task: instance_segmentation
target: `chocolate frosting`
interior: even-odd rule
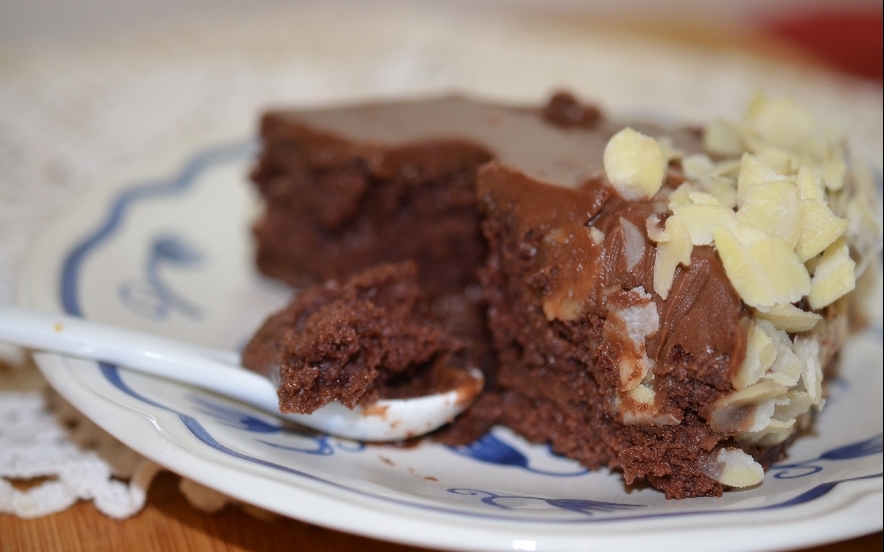
[[[482,168],[478,180],[478,196],[508,209],[515,235],[523,236],[540,232],[533,262],[546,277],[542,300],[546,319],[570,322],[587,319],[606,320],[611,312],[635,305],[640,295],[623,293],[630,290],[638,290],[654,302],[659,319],[659,329],[647,338],[644,348],[658,378],[689,364],[694,372],[690,377],[723,392],[731,390],[730,375],[742,363],[745,352],[745,308],[730,282],[715,251],[709,246],[694,247],[690,267],[679,267],[669,296],[665,301],[653,291],[655,247],[645,231],[647,217],[666,213],[666,188],[656,198],[642,201],[626,201],[601,178],[587,181],[580,188],[570,189],[547,185],[501,164],[492,163]],[[628,345],[609,341],[603,345],[616,359],[629,354]],[[637,246],[626,241],[640,239]]]
[[[542,181],[573,188],[581,186],[587,179],[599,176],[602,172],[600,153],[610,137],[627,123],[616,123],[603,119],[596,108],[578,105],[569,95],[559,93],[545,110],[503,106],[455,96],[321,109],[274,111],[265,116],[265,121],[271,120],[293,127],[301,126],[314,132],[319,128],[331,138],[344,139],[376,152],[379,164],[386,152],[406,144],[417,144],[425,142],[474,142],[478,148],[490,150],[501,164],[516,168]],[[654,135],[667,134],[680,146],[696,140],[689,130],[655,128],[638,121],[628,123],[639,131]]]

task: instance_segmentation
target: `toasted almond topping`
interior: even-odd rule
[[[847,169],[846,164],[843,159],[838,159],[830,161],[823,166],[822,178],[826,186],[829,190],[837,191],[843,188]]]
[[[759,431],[745,433],[738,435],[737,440],[740,444],[748,444],[765,447],[775,445],[783,442],[793,433],[796,420],[779,421],[774,419],[763,429]]]
[[[808,302],[813,309],[820,309],[829,305],[855,288],[855,262],[851,259],[846,241],[842,237],[825,250],[816,263],[810,292],[808,296]]]
[[[692,180],[698,180],[710,176],[715,169],[714,163],[707,155],[701,154],[691,154],[683,158],[681,162],[682,169],[686,177]]]
[[[796,160],[794,156],[778,148],[767,146],[759,146],[755,154],[758,160],[763,164],[769,167],[779,174],[787,175],[793,173],[796,167],[800,165],[800,161]]]
[[[857,265],[856,274],[858,278],[864,273],[867,267],[873,263],[876,256],[882,249],[882,231],[880,218],[881,206],[879,197],[876,190],[875,179],[869,167],[863,163],[855,163],[851,168],[850,190],[844,190],[843,195],[851,194],[843,209],[844,216],[849,220],[849,225],[844,235],[848,239],[851,249],[856,252]]]
[[[819,343],[816,338],[812,337],[803,338],[799,336],[795,339],[794,344],[795,352],[801,360],[804,370],[802,373],[802,380],[805,389],[813,405],[819,405],[822,400],[822,368],[819,355],[820,349]]]
[[[735,390],[715,403],[708,422],[714,430],[733,433],[739,443],[768,447],[785,441],[806,418],[810,409],[822,405],[822,357],[828,357],[813,330],[823,318],[817,311],[833,304],[856,287],[856,279],[881,248],[880,208],[873,180],[864,166],[847,168],[843,136],[832,126],[821,125],[810,111],[790,100],[755,95],[742,123],[712,122],[703,137],[707,152],[731,158],[716,162],[701,154],[681,157],[682,172],[689,180],[668,196],[671,219],[683,221],[694,246],[714,244],[729,280],[746,305],[754,309],[754,317],[748,328],[745,360],[731,380]],[[651,239],[659,244],[657,262],[665,258],[659,251],[674,244],[668,227]],[[656,282],[665,272],[655,266],[655,286],[668,292],[667,281]],[[665,267],[674,271],[676,265],[671,259]]]
[[[781,238],[772,238],[760,231],[749,228],[739,227],[732,231],[722,226],[714,230],[714,241],[729,279],[745,303],[754,307],[771,307],[777,304],[797,302],[810,291],[811,283],[806,269],[790,247]]]
[[[801,216],[802,232],[796,246],[796,251],[803,262],[819,254],[844,233],[848,226],[848,222],[834,214],[830,208],[824,201],[815,199],[804,199],[801,204]]]
[[[629,425],[654,425],[658,426],[671,425],[679,425],[682,421],[672,413],[660,413],[659,407],[655,404],[656,394],[650,380],[654,378],[650,376],[638,386],[628,392],[626,396],[629,400],[623,400],[620,391],[615,396],[615,408],[620,414],[622,423]]]
[[[737,195],[736,180],[727,176],[713,176],[704,181],[704,188],[723,205],[733,209],[737,206]]]
[[[710,426],[713,430],[723,432],[751,432],[763,430],[768,424],[775,411],[776,400],[784,395],[788,389],[783,386],[767,380],[762,380],[753,385],[720,398],[714,405],[710,420]]]
[[[624,238],[624,251],[627,262],[627,270],[632,270],[641,260],[644,256],[646,248],[645,238],[641,231],[630,221],[621,217],[619,222],[623,230]]]
[[[737,213],[737,219],[741,225],[754,227],[764,232],[769,236],[782,238],[790,247],[794,248],[800,238],[802,230],[801,204],[798,186],[790,180],[779,180],[753,185],[746,191],[742,205]]]
[[[825,200],[825,193],[822,181],[818,174],[818,172],[809,166],[805,165],[798,170],[796,177],[796,183],[799,189],[800,197],[803,200],[808,199]]]
[[[661,242],[665,242],[670,240],[671,236],[665,232],[663,224],[658,214],[652,214],[645,220],[645,226],[648,237],[653,241],[658,243]]]
[[[741,155],[745,148],[741,130],[738,125],[725,120],[717,119],[706,126],[703,138],[703,145],[705,150],[718,155],[729,157],[737,157]]]
[[[762,97],[756,100],[748,113],[747,122],[751,130],[755,135],[766,143],[791,151],[800,151],[810,142],[814,139],[817,133],[817,120],[813,113],[803,106],[787,98],[777,98],[769,99]]]
[[[630,128],[625,128],[611,137],[605,148],[603,156],[604,169],[608,180],[625,199],[649,198],[656,194],[663,184],[667,167],[667,161],[660,146],[654,138],[646,136]]]
[[[676,147],[670,136],[661,136],[656,139],[665,160],[667,164],[674,160],[680,159],[684,156],[684,152],[680,149]]]
[[[793,349],[793,342],[785,331],[777,329],[769,322],[758,319],[757,324],[770,338],[776,349],[775,359],[764,378],[789,388],[797,384],[804,368],[799,358]]]
[[[656,394],[652,387],[645,385],[639,385],[629,392],[629,396],[635,401],[642,404],[646,404],[650,405],[654,403]]]
[[[662,234],[666,239],[657,244],[655,256],[654,279],[654,290],[661,298],[666,299],[673,283],[677,266],[690,266],[693,247],[687,226],[678,215],[671,215],[665,223],[665,230]]]
[[[773,364],[777,355],[777,347],[767,333],[755,323],[748,327],[746,353],[745,358],[737,375],[732,378],[732,384],[736,390],[742,390],[758,382],[761,378]]]
[[[604,337],[608,342],[616,344],[622,351],[619,366],[621,389],[628,391],[634,389],[649,375],[654,363],[646,354],[646,339],[658,331],[660,323],[656,305],[650,294],[640,287],[628,291],[631,306],[610,312],[605,322],[603,331]]]
[[[690,182],[684,182],[668,196],[668,207],[671,211],[673,207],[681,205],[692,204],[689,195],[697,190],[694,184]]]
[[[739,175],[737,181],[737,189],[738,205],[742,205],[746,193],[750,187],[761,183],[774,181],[784,179],[784,175],[779,174],[772,168],[761,161],[755,156],[746,152],[742,157]]]
[[[721,448],[715,456],[707,459],[702,468],[703,473],[709,477],[729,487],[740,488],[750,487],[761,482],[764,477],[764,469],[752,457],[741,449],[733,448]]]
[[[822,320],[822,316],[816,313],[803,310],[790,304],[778,304],[771,307],[761,307],[756,309],[755,314],[757,318],[769,321],[776,327],[789,333],[798,333],[808,331],[814,328],[819,321]]]
[[[690,236],[691,242],[695,246],[712,244],[714,229],[721,227],[735,229],[738,224],[735,213],[729,208],[721,204],[710,194],[690,193],[690,199],[694,200],[701,196],[714,200],[703,202],[672,206],[671,211],[683,221]]]
[[[776,420],[783,422],[793,421],[798,417],[806,413],[813,405],[812,400],[807,392],[791,389],[785,395],[783,404],[777,406],[774,416]]]

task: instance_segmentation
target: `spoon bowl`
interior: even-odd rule
[[[66,315],[45,313],[20,307],[0,306],[0,341],[32,349],[116,364],[121,368],[156,376],[217,393],[330,435],[363,441],[394,441],[424,435],[452,420],[470,404],[482,389],[483,377],[478,369],[470,369],[470,377],[453,389],[425,396],[399,399],[383,399],[351,409],[337,403],[330,403],[309,414],[282,414],[279,410],[276,386],[264,376],[240,367],[238,353],[197,346],[163,337],[120,328]]]

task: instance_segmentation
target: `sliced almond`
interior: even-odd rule
[[[688,196],[692,204],[697,205],[711,205],[720,206],[721,204],[719,200],[713,195],[705,192],[693,191],[694,192],[689,192]]]
[[[804,367],[801,360],[793,350],[793,343],[786,332],[775,328],[770,322],[760,320],[756,322],[770,338],[776,349],[775,359],[764,378],[789,388],[793,387],[798,383]]]
[[[737,192],[736,181],[732,178],[724,176],[713,176],[703,181],[703,186],[706,191],[717,199],[719,203],[732,209],[736,208],[737,204]]]
[[[776,405],[776,399],[784,395],[788,389],[783,386],[769,381],[763,380],[744,389],[734,392],[719,399],[713,406],[713,410],[709,420],[710,426],[713,430],[727,433],[759,431],[766,427],[774,413]]]
[[[802,374],[802,381],[804,385],[804,389],[807,393],[813,405],[817,405],[821,404],[822,398],[822,368],[820,360],[820,348],[819,343],[816,338],[812,337],[805,338],[800,336],[794,340],[794,348],[796,353],[801,360],[804,367]]]
[[[603,156],[604,169],[608,180],[624,198],[632,200],[642,198],[649,198],[655,195],[662,185],[666,174],[667,161],[660,146],[654,138],[642,134],[630,128],[625,128],[610,138],[605,148]]]
[[[691,242],[695,246],[712,244],[714,239],[713,234],[715,229],[721,227],[735,229],[738,225],[736,214],[729,208],[721,204],[711,194],[701,194],[706,197],[711,198],[714,202],[692,203],[672,206],[671,211],[683,221],[690,236]],[[699,196],[692,192],[689,196],[693,199]]]
[[[850,258],[849,249],[846,242],[843,238],[838,240],[823,252],[816,263],[813,277],[811,281],[811,288],[808,298],[808,302],[813,309],[817,310],[827,306],[854,289],[856,284],[855,275],[855,262]]]
[[[671,209],[675,206],[688,204],[692,203],[689,196],[690,193],[697,191],[695,185],[690,182],[685,182],[668,195],[668,208]]]
[[[687,266],[691,265],[691,255],[693,247],[688,230],[683,220],[675,214],[666,219],[664,234],[667,239],[658,243],[655,255],[654,278],[654,290],[661,298],[666,299],[673,283],[676,269],[678,265]]]
[[[796,251],[801,260],[805,261],[819,254],[843,234],[849,225],[847,221],[834,214],[830,208],[824,201],[816,199],[804,199],[801,204],[802,233],[796,246]]]
[[[755,154],[759,161],[771,168],[779,174],[787,175],[793,173],[797,164],[793,155],[779,148],[774,147],[767,145],[762,146],[758,146],[757,150]]]
[[[720,119],[716,119],[706,126],[703,136],[703,146],[706,151],[718,155],[729,157],[736,157],[742,154],[745,149],[742,134],[740,127],[732,122]]]
[[[799,189],[800,197],[802,200],[807,199],[825,200],[825,193],[822,181],[817,171],[807,165],[803,165],[799,169],[796,176],[796,183]]]
[[[682,421],[671,413],[660,414],[659,409],[654,406],[656,394],[652,387],[644,383],[629,391],[628,395],[634,402],[642,406],[633,410],[625,406],[630,403],[618,400],[618,408],[621,413],[621,418],[624,424],[631,425],[679,425]]]
[[[742,157],[739,174],[737,181],[737,189],[738,205],[742,205],[743,199],[748,189],[757,184],[784,179],[784,175],[779,174],[772,168],[761,161],[755,156],[746,152]]]
[[[703,473],[712,479],[730,487],[739,488],[749,487],[761,483],[764,477],[764,469],[752,457],[741,449],[733,448],[721,448],[714,457],[710,457],[704,464],[702,468]]]
[[[622,217],[618,220],[623,231],[624,241],[624,253],[627,263],[627,270],[632,270],[641,260],[645,254],[646,246],[645,237],[638,227],[627,219]]]
[[[739,173],[742,162],[741,156],[722,160],[715,163],[711,176],[720,176],[732,178],[735,181]]]
[[[646,385],[639,385],[629,392],[629,396],[635,401],[642,404],[653,404],[655,399],[656,393],[652,388]]]
[[[847,169],[846,165],[843,159],[839,158],[828,162],[823,166],[822,178],[826,186],[830,190],[836,191],[843,188]]]
[[[817,119],[811,111],[789,98],[774,98],[757,100],[749,114],[747,122],[755,135],[769,144],[791,151],[801,151],[816,135],[818,126]]]
[[[755,314],[757,318],[769,321],[777,328],[793,334],[808,331],[814,328],[819,321],[822,320],[822,316],[816,313],[803,310],[791,304],[778,304],[771,307],[764,307],[756,309]]]
[[[794,390],[790,390],[785,395],[786,401],[776,407],[774,418],[783,422],[787,422],[793,420],[809,411],[813,404],[809,394],[804,391]]]
[[[753,307],[771,307],[777,304],[797,302],[809,292],[811,286],[810,277],[806,269],[790,247],[781,238],[772,238],[760,231],[742,227],[731,230],[720,226],[713,231],[714,242],[729,279],[745,303]]]
[[[620,390],[630,391],[643,382],[653,367],[654,361],[648,358],[646,348],[646,339],[660,329],[660,322],[656,304],[652,296],[641,287],[637,287],[625,292],[618,292],[620,296],[629,306],[610,311],[604,323],[602,338],[620,351],[618,367],[620,378]]]
[[[692,180],[699,180],[711,175],[715,168],[714,162],[706,155],[702,154],[692,154],[684,157],[681,161],[682,169],[686,177]]]
[[[858,197],[849,202],[846,209],[849,225],[844,235],[855,249],[860,260],[856,270],[856,277],[859,278],[870,264],[874,262],[876,252],[880,252],[882,247],[881,238],[881,228],[879,219],[874,210],[877,206],[880,210],[880,205],[876,205],[864,198]]]
[[[741,224],[757,228],[772,237],[781,237],[792,249],[797,244],[802,232],[802,218],[801,203],[798,186],[790,180],[778,180],[757,184],[750,187],[745,193],[742,205],[737,213],[737,219]]]
[[[743,444],[749,444],[762,447],[770,447],[782,443],[791,436],[794,431],[795,419],[784,421],[772,419],[770,423],[763,429],[759,431],[744,433],[737,436],[738,443]]]
[[[844,215],[850,222],[844,235],[857,255],[858,265],[856,271],[858,277],[862,275],[868,266],[873,266],[877,254],[881,251],[882,245],[881,239],[882,231],[880,214],[881,210],[880,196],[877,192],[875,178],[868,164],[861,162],[857,162],[851,165],[849,189],[844,191],[854,195],[850,198],[848,193],[841,192],[846,199],[843,211]]]
[[[656,242],[656,243],[669,241],[671,237],[665,232],[663,223],[660,218],[660,216],[656,214],[652,214],[645,220],[645,226],[647,234],[650,240]]]
[[[674,160],[682,159],[685,154],[682,150],[675,146],[675,144],[671,137],[667,136],[659,136],[656,140],[668,165],[668,163]]]
[[[747,333],[747,341],[745,357],[740,369],[732,379],[732,384],[735,390],[742,390],[759,381],[776,360],[777,347],[765,331],[753,322],[749,327]]]

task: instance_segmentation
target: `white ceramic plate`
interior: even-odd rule
[[[878,314],[871,328],[854,337],[844,352],[842,376],[832,384],[830,397],[815,434],[795,443],[788,461],[773,467],[760,486],[715,498],[669,501],[653,490],[625,490],[619,475],[585,470],[573,462],[551,455],[545,447],[529,445],[506,430],[496,430],[469,448],[453,449],[429,443],[406,449],[362,444],[303,433],[271,417],[211,394],[94,363],[47,354],[38,355],[38,363],[52,385],[88,417],[140,453],[185,476],[237,498],[300,520],[367,536],[430,547],[479,550],[550,550],[609,549],[702,550],[713,539],[718,550],[759,550],[795,547],[845,538],[880,529],[882,514],[882,339],[878,281]],[[187,339],[205,345],[234,347],[243,341],[269,311],[285,302],[290,292],[259,277],[253,272],[248,227],[255,205],[246,176],[255,145],[246,140],[219,145],[206,144],[176,153],[136,179],[124,179],[96,187],[55,223],[30,254],[24,267],[20,297],[23,304]]]

